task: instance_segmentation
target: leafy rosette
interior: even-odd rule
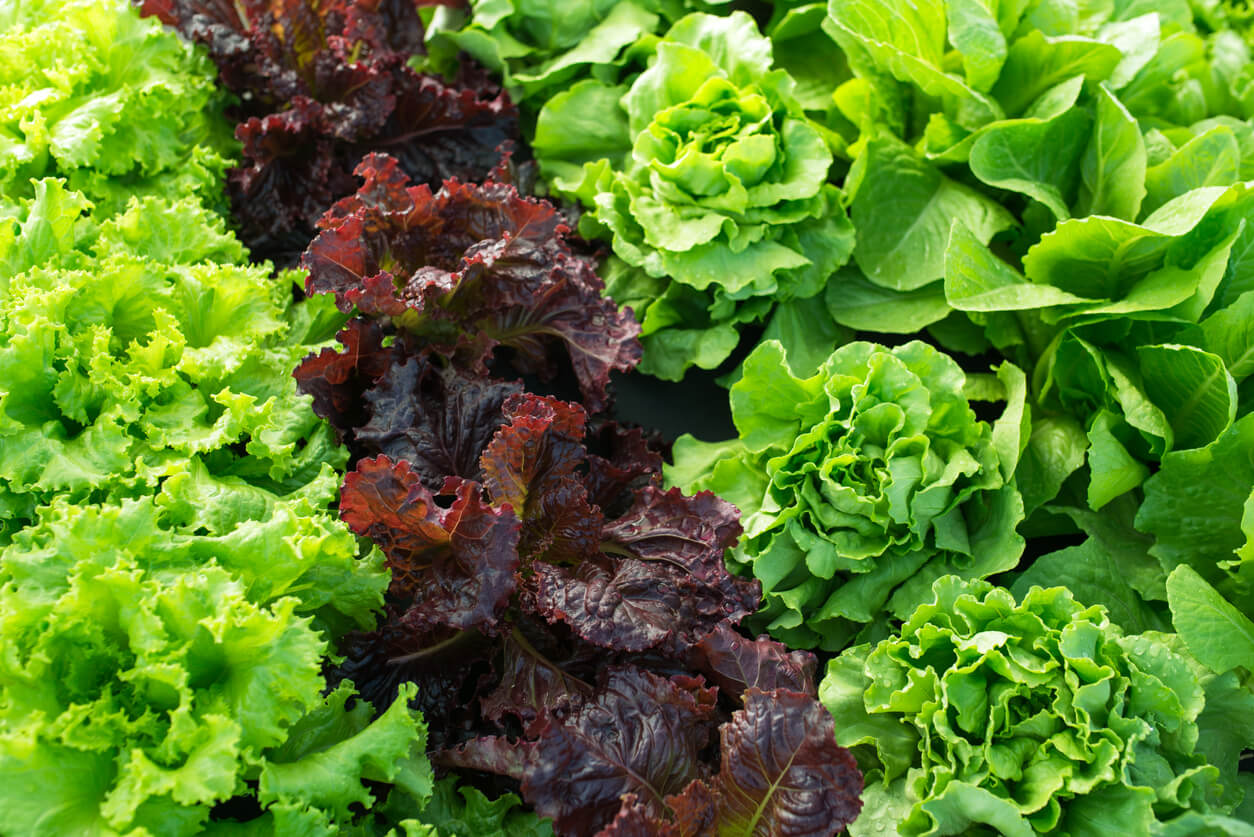
[[[376,720],[346,682],[328,694],[322,669],[329,639],[302,609],[322,597],[369,626],[378,590],[365,597],[340,584],[333,550],[345,548],[330,531],[276,531],[271,523],[237,518],[222,532],[228,514],[250,508],[248,492],[218,488],[219,503],[194,522],[161,513],[151,500],[87,508],[59,501],[0,554],[0,600],[7,616],[0,624],[6,654],[0,668],[0,798],[12,833],[200,834],[207,825],[238,826],[220,811],[253,812],[248,827],[259,833],[325,832],[354,823],[359,805],[368,806],[392,784],[421,804],[431,790],[431,769],[424,755],[425,724],[401,699]],[[304,538],[303,557],[283,548],[286,539]],[[326,513],[305,506],[293,510],[312,518]],[[305,558],[294,567],[280,562],[291,557]],[[219,529],[202,535],[210,517]],[[357,551],[349,535],[349,560]]]
[[[560,14],[554,14],[553,8],[530,0],[471,0],[471,16],[457,29],[432,34],[433,41],[447,40],[453,48],[460,49],[503,78],[503,84],[520,105],[530,99],[537,110],[545,99],[576,80],[623,64],[632,45],[661,27],[658,3],[653,0],[582,0],[564,5]]]
[[[220,202],[220,178],[234,149],[226,122],[220,116],[225,97],[216,89],[212,64],[201,54],[153,21],[142,20],[126,0],[39,0],[6,6],[0,33],[0,204],[29,197],[31,178],[62,177],[96,204],[103,215],[123,210],[132,194],[163,196],[174,201],[194,195],[213,204]]]
[[[591,493],[598,487],[588,479],[589,458],[582,446],[586,417],[581,407],[545,397],[514,393],[501,406],[504,421],[483,450],[474,480],[450,474],[434,492],[406,460],[393,461],[386,456],[362,460],[345,480],[340,513],[354,530],[379,544],[393,572],[391,599],[407,604],[402,621],[419,635],[448,628],[500,634],[514,595],[529,614],[552,623],[562,623],[587,642],[607,648],[627,650],[682,649],[694,644],[725,620],[736,622],[757,606],[757,585],[731,577],[722,565],[722,552],[740,534],[733,509],[707,493],[693,498],[647,486],[632,494],[632,504],[610,519]]]
[[[43,180],[18,218],[0,222],[0,433],[0,483],[7,489],[3,526],[19,527],[32,518],[35,508],[59,496],[86,503],[152,495],[165,480],[188,473],[207,498],[220,489],[249,496],[248,507],[260,513],[277,500],[326,479],[346,458],[331,429],[314,415],[289,374],[298,360],[333,334],[341,318],[327,299],[293,305],[290,284],[273,282],[265,269],[213,263],[239,259],[244,252],[217,217],[190,200],[172,204],[158,198],[135,202],[127,212],[103,223],[81,215],[91,205],[56,180]]]
[[[641,432],[602,422],[591,428],[581,406],[527,393],[519,385],[472,375],[402,337],[386,345],[378,322],[354,319],[340,336],[345,349],[311,358],[297,374],[320,410],[335,423],[359,459],[342,488],[341,513],[350,526],[379,545],[393,574],[384,625],[348,638],[338,674],[358,682],[367,698],[384,707],[405,682],[419,683],[418,706],[430,722],[438,761],[446,767],[491,772],[517,781],[523,798],[562,835],[593,834],[604,827],[667,829],[689,814],[736,834],[750,834],[775,822],[792,822],[802,835],[832,835],[856,815],[860,783],[852,762],[830,737],[831,721],[813,697],[813,658],[766,639],[746,640],[733,627],[759,604],[758,584],[731,576],[722,559],[741,531],[733,508],[707,492],[691,497],[656,485],[661,459]],[[723,772],[718,778],[716,732],[724,735]]]
[[[738,11],[726,18],[697,13],[679,20],[657,44],[650,67],[621,86],[588,79],[551,98],[539,115],[533,146],[541,168],[559,193],[579,198],[586,210],[578,226],[584,237],[610,239],[616,259],[610,293],[633,306],[642,322],[645,372],[677,380],[691,364],[710,369],[725,360],[738,342],[737,325],[765,320],[776,304],[815,296],[849,255],[854,238],[836,189],[826,182],[833,159],[825,129],[807,117],[786,71],[772,69],[771,45],[747,14]]]
[[[468,73],[466,85],[452,84],[410,69],[408,59],[422,50],[423,26],[417,7],[441,2],[367,2],[292,0],[227,3],[204,0],[145,0],[141,7],[208,48],[225,86],[242,98],[233,113],[242,121],[235,133],[244,146],[244,164],[230,173],[229,188],[242,239],[258,257],[271,258],[284,265],[293,263],[314,235],[314,223],[336,200],[354,191],[353,169],[368,152],[386,147],[413,179],[436,186],[449,176],[478,181],[500,161],[499,147],[516,133],[516,112],[503,93]]]
[[[1033,587],[1020,600],[986,582],[949,577],[936,581],[931,600],[918,608],[893,635],[877,643],[853,647],[831,662],[819,692],[824,703],[841,720],[836,738],[855,750],[868,778],[864,810],[849,832],[854,835],[998,834],[1025,837],[1037,834],[1239,834],[1249,827],[1227,817],[1242,797],[1235,755],[1249,743],[1248,725],[1228,721],[1250,711],[1254,697],[1232,677],[1216,677],[1201,669],[1170,634],[1127,635],[1108,621],[1104,608],[1078,604],[1067,589]]]
[[[366,157],[355,173],[366,181],[355,194],[340,201],[318,222],[322,230],[303,257],[309,294],[333,293],[341,310],[390,320],[394,327],[427,344],[455,364],[486,375],[488,361],[498,347],[507,347],[515,370],[551,377],[556,370],[554,345],[562,345],[590,408],[600,411],[606,404],[610,370],[629,371],[639,361],[638,327],[629,310],[619,312],[613,301],[603,296],[604,285],[588,260],[575,256],[564,239],[568,229],[550,203],[521,197],[512,186],[491,182],[478,186],[450,180],[435,194],[425,185],[411,186],[394,158],[373,154]]]
[[[1138,487],[1168,451],[1204,446],[1218,437],[1236,416],[1236,392],[1248,370],[1228,367],[1251,344],[1238,335],[1219,335],[1249,315],[1236,301],[1252,287],[1247,254],[1254,236],[1246,183],[1254,174],[1251,48],[1227,22],[1222,3],[1118,4],[1084,15],[1049,1],[995,11],[946,0],[918,3],[893,0],[831,0],[826,28],[835,37],[825,63],[849,68],[832,97],[852,164],[844,186],[857,239],[851,263],[829,287],[825,300],[834,323],[854,330],[911,334],[926,328],[942,346],[971,355],[997,349],[1029,372],[1038,421],[1030,460],[1054,464],[1031,480],[1029,510],[1052,498],[1068,475],[1087,466],[1086,504],[1094,511]]]
[[[1008,363],[981,380],[989,394],[1005,400],[1004,414],[992,426],[976,417],[965,391],[970,383],[954,361],[923,342],[913,342],[890,349],[861,341],[838,348],[810,378],[795,375],[779,343],[766,341],[745,360],[743,377],[731,388],[731,405],[739,439],[709,444],[685,435],[676,442],[667,480],[687,490],[710,489],[737,505],[745,516],[745,537],[728,558],[762,582],[765,601],[760,619],[775,637],[795,647],[843,648],[864,625],[893,615],[903,619],[928,596],[932,580],[949,573],[978,579],[1015,567],[1024,545],[1014,528],[1023,518],[1023,503],[1013,480],[1025,417],[1023,373]]]

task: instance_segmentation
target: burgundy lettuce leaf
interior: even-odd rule
[[[309,272],[308,293],[333,293],[341,309],[391,319],[398,327],[421,337],[445,355],[484,374],[497,346],[510,348],[510,361],[518,372],[550,375],[557,369],[553,350],[564,345],[587,405],[594,412],[605,408],[610,370],[631,370],[640,359],[639,328],[629,310],[620,311],[602,295],[604,284],[587,260],[575,257],[564,239],[568,229],[557,211],[546,202],[521,197],[512,186],[496,183],[477,185],[449,181],[435,194],[424,184],[413,186],[395,158],[376,153],[365,158],[356,173],[365,181],[357,193],[336,203],[318,222],[322,230],[301,260]]]
[[[749,687],[765,691],[782,689],[809,695],[816,696],[815,673],[817,662],[813,654],[805,651],[790,651],[782,644],[764,635],[754,640],[745,638],[726,623],[721,623],[690,649],[688,659],[692,669],[699,671],[717,685],[723,695],[738,701]]]
[[[502,408],[508,399],[522,392],[520,384],[469,374],[455,366],[447,366],[424,352],[394,363],[364,396],[370,419],[355,431],[353,452],[366,456],[383,454],[394,460],[406,460],[428,488],[438,490],[448,476],[473,480],[481,479],[480,457],[504,421]]]
[[[661,473],[664,459],[660,438],[646,435],[642,429],[624,427],[613,421],[599,421],[584,436],[587,449],[588,475],[586,481],[590,501],[598,506],[610,517],[618,517],[626,512],[632,501],[634,492],[648,484],[655,474]]]
[[[366,398],[380,380],[392,375],[400,356],[402,348],[396,345],[384,347],[384,331],[378,322],[354,317],[336,337],[343,349],[325,348],[318,354],[308,356],[294,371],[299,390],[313,396],[313,410],[332,425],[341,441],[351,441],[355,436],[355,431],[370,419],[366,407]]]
[[[593,698],[584,702],[561,723],[551,723],[526,752],[522,782],[523,795],[542,816],[552,817],[558,835],[584,835],[596,832],[615,816],[625,794],[636,794],[650,811],[665,812],[664,800],[703,775],[703,752],[709,744],[716,723],[716,693],[690,678],[662,678],[633,667],[609,668],[604,683]]]
[[[571,673],[570,669],[585,661],[576,659],[557,659],[551,650],[543,654],[517,628],[503,640],[498,660],[499,678],[495,687],[479,700],[484,717],[499,724],[509,717],[517,721],[528,738],[534,738],[546,724],[579,705],[593,693],[592,687]]]
[[[432,763],[441,767],[482,772],[521,780],[525,774],[528,755],[535,745],[531,742],[493,735],[476,738],[446,749],[431,753],[429,757]]]
[[[140,11],[178,29],[188,39],[204,45],[218,68],[222,84],[243,97],[238,107],[269,110],[299,94],[325,102],[353,98],[375,61],[397,55],[404,57],[425,52],[423,24],[418,9],[423,6],[464,6],[462,0],[139,0]]]
[[[547,397],[526,394],[509,396],[502,408],[506,423],[485,448],[480,463],[486,490],[494,505],[509,505],[524,524],[519,549],[525,561],[576,562],[594,554],[601,543],[602,512],[588,502],[587,493],[578,471],[586,460],[582,443],[587,413],[579,406]]]
[[[601,556],[571,568],[538,563],[535,567],[537,611],[551,621],[564,621],[582,639],[608,649],[636,652],[654,649],[671,656],[682,657],[688,648],[728,619],[736,623],[748,613],[741,604],[725,595],[720,587],[667,562]]]
[[[418,684],[418,692],[411,705],[430,719],[428,743],[431,748],[451,747],[464,739],[464,731],[478,729],[483,725],[474,697],[479,679],[487,670],[496,645],[489,637],[474,631],[439,630],[419,634],[403,622],[404,609],[389,606],[379,627],[373,631],[352,633],[342,639],[337,649],[343,660],[327,669],[328,682],[333,685],[345,679],[353,681],[360,696],[370,702],[380,714],[392,704],[402,683],[411,682]]]
[[[665,799],[666,810],[641,804],[637,798],[625,798],[623,808],[599,837],[633,837],[646,834],[675,837],[832,837],[855,819],[860,811],[863,780],[851,753],[835,743],[832,718],[816,698],[785,690],[764,692],[752,687],[745,694],[745,706],[721,727],[721,771],[710,781],[695,780],[681,793]]]
[[[500,616],[516,587],[518,520],[508,508],[497,509],[482,503],[478,483],[462,482],[449,509],[441,508],[408,463],[381,457],[363,460],[346,476],[340,500],[341,516],[355,532],[371,539],[385,554],[393,579],[388,593],[393,599],[410,603],[402,620],[417,633],[445,626],[464,630],[474,628],[490,632],[498,628]]]

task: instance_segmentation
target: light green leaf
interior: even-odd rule
[[[1236,137],[1228,127],[1220,125],[1195,137],[1174,152],[1170,158],[1146,171],[1145,182],[1147,193],[1143,210],[1149,214],[1168,201],[1192,190],[1204,187],[1227,187],[1239,181],[1241,156]]]
[[[1028,283],[1015,269],[999,258],[959,220],[954,220],[945,257],[944,291],[947,302],[958,310],[980,312],[1025,310],[1083,303],[1089,301],[1047,284]]]
[[[1247,292],[1238,297],[1231,305],[1216,312],[1201,322],[1205,342],[1204,348],[1222,359],[1230,374],[1238,383],[1254,373],[1254,292]]]
[[[1005,209],[973,190],[948,179],[898,141],[883,136],[868,143],[857,165],[863,167],[849,212],[858,235],[853,257],[870,281],[885,288],[906,292],[931,284],[945,275],[944,259],[951,225],[956,218],[982,243],[987,243],[996,232],[1013,224],[1013,218]]]
[[[856,268],[846,268],[835,275],[825,294],[826,309],[837,323],[856,330],[889,333],[911,334],[945,318],[951,310],[939,281],[908,291],[896,291],[873,284]]]
[[[1077,215],[1106,215],[1127,220],[1136,220],[1146,193],[1145,185],[1147,156],[1141,131],[1135,119],[1104,83],[1096,89],[1096,117],[1081,168],[1082,184]]]
[[[993,96],[1010,116],[1021,114],[1045,91],[1075,76],[1084,76],[1089,82],[1099,82],[1108,78],[1124,57],[1116,46],[1077,36],[1051,37],[1033,30],[1011,45],[1002,73],[992,91]]]
[[[1175,433],[1175,448],[1180,449],[1202,447],[1216,439],[1229,427],[1236,416],[1237,402],[1236,384],[1219,357],[1190,346],[1176,345],[1139,346],[1137,353],[1146,394],[1165,414]]]
[[[1082,151],[1089,139],[1090,116],[1081,109],[1071,109],[1049,120],[1024,119],[1004,121],[986,128],[970,148],[969,163],[972,173],[989,186],[1020,192],[1044,204],[1061,220],[1070,217],[1067,205],[1072,184],[1078,175]],[[1082,78],[1076,77],[1077,87]]]
[[[1227,601],[1209,584],[1188,565],[1180,565],[1173,570],[1167,580],[1167,592],[1174,626],[1191,653],[1202,663],[1218,674],[1239,666],[1254,671],[1254,623]]]

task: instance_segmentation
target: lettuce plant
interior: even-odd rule
[[[942,344],[972,354],[995,348],[1030,371],[1040,428],[1031,459],[1054,460],[1060,470],[1033,482],[1031,506],[1050,499],[1066,476],[1088,462],[1085,504],[1097,510],[1138,486],[1167,451],[1205,446],[1220,435],[1236,415],[1236,393],[1248,371],[1227,365],[1242,354],[1241,333],[1224,333],[1248,308],[1228,311],[1251,286],[1246,255],[1251,240],[1250,201],[1244,183],[1254,172],[1250,46],[1222,23],[1222,4],[1114,4],[1080,14],[1070,5],[1043,0],[997,11],[943,1],[831,0],[826,28],[835,38],[828,62],[846,61],[852,76],[833,93],[853,163],[845,187],[857,236],[852,263],[827,289],[827,309],[837,324],[860,330],[912,333],[927,327]]]
[[[887,639],[850,648],[830,663],[819,694],[838,722],[837,740],[854,748],[868,777],[865,808],[850,830],[851,835],[1001,834],[1020,837],[1053,832],[1081,837],[1111,834],[1242,834],[1249,827],[1227,816],[1243,798],[1236,755],[1251,742],[1248,724],[1232,721],[1254,708],[1254,695],[1231,674],[1220,677],[1201,669],[1172,634],[1126,634],[1108,621],[1104,608],[1081,606],[1065,588],[1032,588],[1020,600],[987,582],[947,576],[934,582],[932,595]]]
[[[225,88],[240,97],[229,113],[240,121],[235,134],[243,144],[244,163],[229,173],[228,188],[243,242],[258,256],[290,267],[314,236],[314,223],[335,201],[354,190],[353,171],[365,154],[384,149],[400,160],[403,170],[418,182],[437,187],[447,177],[479,180],[501,160],[499,147],[516,134],[516,109],[485,74],[468,73],[460,84],[412,70],[407,61],[423,49],[424,28],[418,7],[451,3],[447,0],[360,2],[353,0],[240,0],[142,0],[141,8],[207,48]]]
[[[589,408],[601,411],[607,404],[610,371],[629,371],[639,361],[638,328],[629,311],[620,312],[612,300],[603,296],[604,285],[589,260],[575,256],[564,238],[569,229],[550,203],[522,198],[512,186],[494,182],[477,185],[449,181],[436,194],[426,185],[411,186],[394,157],[371,153],[354,172],[365,180],[357,192],[337,202],[318,223],[322,230],[301,260],[310,273],[306,288],[310,294],[334,294],[338,306],[347,313],[355,309],[370,317],[388,317],[398,329],[433,347],[460,366],[486,375],[488,359],[511,349],[511,365],[517,370],[552,378],[563,355],[573,370]]]
[[[91,203],[58,180],[44,179],[0,231],[0,470],[4,539],[0,544],[0,636],[7,651],[0,666],[0,797],[13,833],[196,833],[240,827],[278,833],[352,825],[378,796],[402,794],[415,813],[431,792],[431,769],[424,755],[425,725],[404,697],[378,719],[347,682],[327,694],[324,664],[335,635],[372,626],[388,580],[377,551],[362,555],[358,540],[329,512],[346,454],[310,409],[289,373],[297,358],[332,333],[342,318],[322,300],[293,305],[290,286],[272,281],[266,268],[232,266],[244,251],[217,217],[189,198],[174,204],[158,197],[135,198],[121,216],[90,215]]]
[[[686,435],[676,442],[667,480],[687,490],[711,489],[741,508],[746,532],[728,560],[761,580],[765,599],[760,618],[773,635],[796,647],[843,648],[864,625],[891,615],[903,618],[928,596],[932,580],[948,572],[979,579],[1015,567],[1024,545],[1014,529],[1023,516],[1023,503],[1013,480],[1025,418],[1023,374],[1008,363],[986,384],[1007,402],[1002,417],[992,426],[976,417],[963,390],[969,382],[953,360],[924,343],[912,342],[892,349],[861,341],[837,348],[811,377],[795,375],[779,343],[767,340],[745,360],[743,377],[731,388],[732,413],[740,438],[722,443],[704,443]]]
[[[675,380],[692,364],[710,369],[725,360],[737,343],[739,324],[764,321],[776,304],[818,295],[835,269],[847,259],[853,237],[836,189],[826,182],[833,159],[825,129],[807,117],[786,71],[772,69],[771,45],[747,14],[738,11],[725,18],[697,12],[680,20],[658,41],[649,68],[620,84],[587,79],[550,99],[539,114],[533,145],[542,170],[558,193],[577,198],[586,210],[578,224],[581,235],[609,240],[618,261],[609,270],[611,295],[633,306],[641,322],[645,355],[642,370]]]
[[[0,482],[7,490],[6,526],[22,525],[38,506],[58,496],[82,502],[150,495],[174,473],[195,472],[208,492],[217,483],[256,491],[255,508],[266,509],[269,499],[298,492],[343,465],[345,455],[326,426],[314,416],[289,375],[301,356],[333,334],[341,318],[326,301],[292,305],[290,285],[274,282],[264,269],[216,263],[240,258],[244,252],[220,220],[190,199],[173,204],[152,197],[137,202],[116,218],[80,217],[90,203],[55,180],[42,180],[18,217],[0,224],[0,376]]]
[[[194,195],[213,204],[220,202],[220,178],[234,149],[227,126],[219,117],[226,97],[216,88],[213,65],[200,53],[152,21],[143,20],[126,0],[38,0],[0,5],[0,179],[0,201],[11,203],[30,196],[30,178],[67,177],[72,189],[83,193],[103,211],[121,211],[132,194],[163,196],[173,201]]]

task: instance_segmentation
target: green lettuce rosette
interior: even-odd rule
[[[1013,480],[1026,418],[1023,373],[1007,362],[993,375],[968,379],[952,359],[920,341],[893,348],[858,341],[838,348],[810,378],[796,375],[779,343],[767,340],[744,361],[743,376],[731,389],[731,407],[739,439],[709,444],[684,435],[674,444],[674,464],[665,470],[669,481],[687,491],[710,489],[741,508],[745,533],[728,560],[761,580],[765,601],[757,619],[777,638],[795,647],[843,648],[866,625],[891,615],[902,619],[929,596],[932,580],[949,573],[979,579],[1015,567],[1024,545],[1015,529],[1023,516],[1023,503]],[[993,426],[975,416],[966,391],[1007,402],[1002,415]]]
[[[207,56],[151,18],[144,18],[125,0],[31,0],[0,4],[0,216],[13,213],[3,205],[30,196],[30,179],[57,176],[67,178],[72,189],[84,193],[102,215],[123,211],[132,195],[164,197],[172,201],[195,195],[204,202],[225,210],[222,177],[236,148],[228,122],[221,115],[227,97],[217,86],[217,72]]]
[[[1233,674],[1207,673],[1170,634],[1124,635],[1100,606],[1084,607],[1064,587],[1032,588],[1018,602],[1011,593],[986,582],[946,577],[935,582],[931,595],[889,639],[850,648],[830,663],[819,696],[838,721],[836,735],[842,745],[853,748],[867,779],[862,813],[850,828],[851,835],[951,835],[1025,837],[1041,834],[1099,837],[1116,834],[1159,835],[1247,835],[1250,826],[1230,816],[1243,797],[1236,770],[1240,749],[1249,745],[1248,724],[1240,720],[1254,710],[1254,696]]]
[[[610,239],[616,259],[605,269],[611,296],[632,306],[641,320],[645,357],[641,369],[663,378],[678,379],[690,364],[711,369],[726,359],[738,341],[738,325],[766,320],[776,304],[816,296],[852,250],[853,233],[836,188],[826,183],[833,158],[825,128],[808,118],[794,93],[795,82],[785,71],[772,69],[771,41],[761,35],[749,15],[737,12],[726,18],[697,13],[679,20],[657,44],[651,66],[633,80],[620,86],[589,79],[552,98],[539,114],[534,143],[537,159],[557,192],[578,199],[586,209],[578,226],[584,237]]]

